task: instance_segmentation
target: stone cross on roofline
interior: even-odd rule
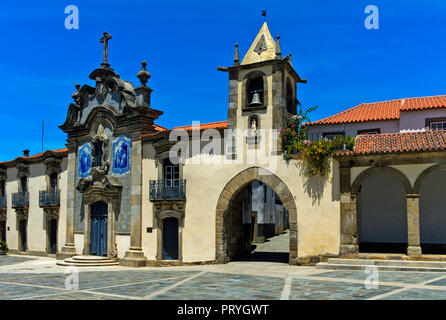
[[[100,65],[103,67],[107,67],[111,66],[108,63],[108,41],[112,38],[111,35],[106,32],[103,32],[103,36],[100,40],[101,43],[103,43],[103,63]]]

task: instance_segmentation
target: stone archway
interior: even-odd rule
[[[289,211],[290,242],[289,264],[297,264],[297,259],[298,255],[297,248],[297,211],[293,195],[283,181],[271,172],[265,169],[258,167],[252,167],[242,171],[230,180],[222,191],[217,202],[216,215],[216,261],[219,263],[225,263],[229,261],[225,232],[224,221],[229,210],[230,205],[237,193],[253,180],[257,180],[269,186],[278,195],[284,206]]]
[[[412,194],[412,188],[411,184],[409,180],[402,172],[397,169],[390,167],[374,167],[367,169],[359,174],[354,181],[352,185],[351,192],[352,195],[357,195],[360,189],[362,182],[367,178],[377,173],[386,173],[394,176],[401,181],[405,188],[406,194]]]
[[[355,233],[360,252],[374,252],[397,253],[401,254],[407,252],[411,254],[419,251],[418,228],[418,212],[415,204],[413,200],[413,190],[412,185],[406,175],[397,169],[390,167],[372,167],[362,172],[357,176],[352,185],[351,192],[352,196],[355,197],[355,206],[354,211],[356,215],[355,220],[356,225]]]

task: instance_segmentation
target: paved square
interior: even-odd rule
[[[283,299],[298,300],[319,299],[323,300],[352,299],[435,299],[446,300],[446,273],[408,272],[379,272],[378,276],[379,284],[377,288],[370,289],[366,288],[366,280],[369,275],[362,271],[334,271],[320,270],[313,267],[302,267],[292,266],[282,263],[260,262],[234,262],[224,265],[209,265],[159,268],[149,267],[136,269],[117,266],[88,268],[58,267],[53,258],[8,255],[0,257],[0,299],[65,300],[153,299],[206,300],[218,300],[222,299],[233,300],[245,299],[252,300],[274,300]],[[78,278],[78,286],[74,289],[66,288],[66,283]]]

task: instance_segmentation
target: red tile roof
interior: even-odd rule
[[[201,123],[198,125],[178,126],[173,129],[166,129],[168,128],[161,127],[162,129],[157,132],[142,135],[141,138],[148,138],[156,136],[163,132],[168,132],[174,130],[184,130],[189,131],[193,130],[216,129],[225,129],[229,126],[228,125],[227,121],[220,121],[216,122],[206,123]]]
[[[201,129],[199,130],[210,129],[217,129],[222,128],[224,129],[228,127],[228,122],[226,121],[219,121],[217,122],[205,123],[197,125],[179,126],[174,128],[174,130],[185,130],[189,131],[192,130],[196,130]]]
[[[40,158],[44,159],[43,158],[48,155],[49,156],[55,155],[62,156],[62,157],[67,155],[68,153],[68,149],[66,148],[62,148],[64,149],[52,150],[47,150],[44,152],[36,154],[32,156],[27,157],[25,156],[20,156],[16,158],[13,160],[0,162],[0,165],[9,165],[13,164],[19,160],[37,160]]]
[[[335,124],[359,122],[390,120],[399,120],[401,111],[411,111],[442,108],[446,108],[446,95],[440,96],[424,97],[401,99],[370,103],[364,103],[342,112],[326,118],[306,124],[309,125],[314,125]]]
[[[446,131],[428,131],[426,132],[389,133],[383,134],[372,134],[360,135],[356,137],[356,143],[354,151],[346,152],[340,152],[339,154],[351,155],[372,154],[395,153],[416,152],[446,151]]]

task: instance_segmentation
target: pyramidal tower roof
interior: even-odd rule
[[[276,42],[271,35],[268,26],[266,22],[264,22],[261,28],[251,46],[245,55],[242,61],[241,65],[254,63],[274,59],[275,57]]]

